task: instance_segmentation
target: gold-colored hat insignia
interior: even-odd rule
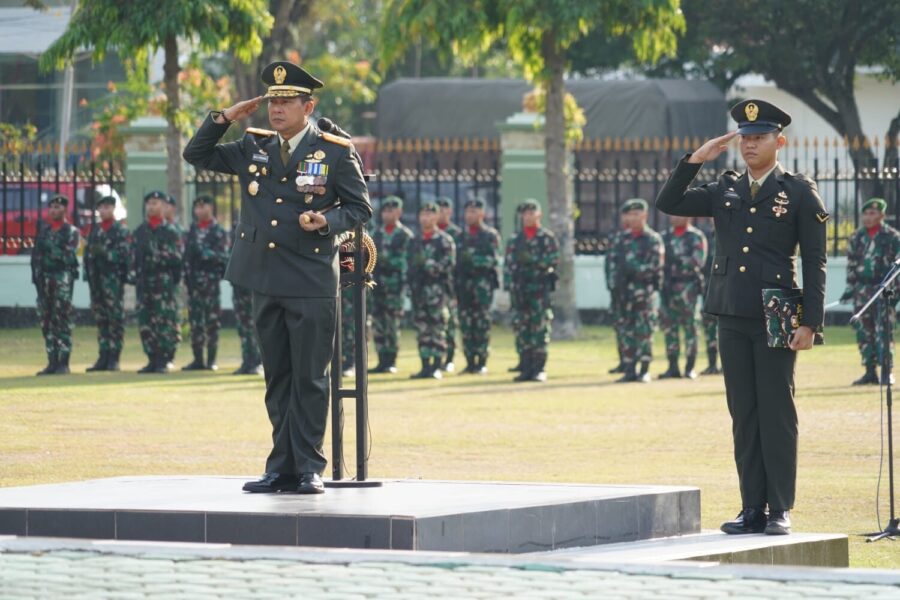
[[[751,102],[747,104],[745,108],[745,112],[747,119],[751,122],[756,121],[758,117],[759,109],[756,104]]]
[[[273,76],[275,81],[277,85],[281,85],[286,78],[287,74],[286,69],[280,65],[275,68]]]

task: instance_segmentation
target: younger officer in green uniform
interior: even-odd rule
[[[790,116],[772,104],[759,100],[747,100],[732,107],[731,114],[739,130],[709,141],[679,162],[657,198],[657,207],[667,214],[714,217],[717,247],[705,310],[719,316],[719,341],[743,508],[737,518],[721,526],[729,534],[755,533],[787,534],[791,526],[789,512],[795,502],[798,429],[794,397],[794,376],[797,351],[812,348],[814,332],[824,324],[826,212],[812,179],[782,170],[776,155],[786,142],[781,130],[791,122]],[[803,312],[798,329],[792,334],[789,348],[769,348],[760,290],[767,288],[796,288],[796,257],[799,244],[803,273]],[[748,167],[743,175],[727,170],[716,182],[688,189],[704,162],[716,159],[739,134],[741,154]]]
[[[485,203],[481,198],[466,201],[464,214],[466,226],[457,241],[457,259],[456,282],[459,304],[459,313],[464,353],[468,364],[462,373],[486,374],[491,322],[490,311],[493,301],[494,291],[498,286],[497,268],[499,263],[500,237],[498,231],[484,223]]]
[[[166,373],[170,370],[169,363],[175,353],[176,335],[174,330],[179,327],[176,296],[177,278],[181,271],[181,246],[178,232],[164,217],[164,207],[167,202],[167,196],[158,190],[145,195],[146,219],[134,232],[133,261],[135,276],[138,322],[143,349],[149,361],[138,373]]]
[[[507,243],[504,264],[504,287],[509,291],[512,315],[512,321],[521,371],[514,381],[547,381],[545,367],[547,359],[552,317],[551,294],[555,286],[559,256],[559,245],[553,233],[541,226],[542,211],[538,202],[529,199],[521,203],[517,210],[521,219],[522,229]]]
[[[99,359],[86,371],[118,371],[124,336],[124,288],[130,272],[131,244],[129,231],[114,218],[116,199],[110,195],[100,199],[96,205],[101,220],[94,224],[88,237],[83,259],[84,269],[83,275],[89,286],[92,313],[98,329]]]
[[[374,341],[379,363],[369,372],[376,373],[396,373],[396,360],[399,349],[399,336],[406,292],[408,264],[408,248],[413,232],[399,221],[403,211],[403,201],[395,196],[387,196],[381,203],[381,226],[377,228],[372,237],[378,253],[378,258],[373,275],[376,285],[372,291],[372,310],[371,317]]]
[[[454,360],[456,345],[456,335],[460,327],[458,293],[455,279],[451,278],[447,281],[447,303],[449,314],[447,329],[446,357],[442,368],[448,372],[453,372],[455,368]],[[437,199],[438,213],[437,227],[449,235],[458,245],[463,230],[452,221],[453,213],[453,200],[445,196]]]
[[[186,237],[184,260],[184,272],[188,295],[188,304],[193,360],[181,370],[217,370],[216,364],[221,306],[221,292],[220,285],[228,259],[226,232],[214,217],[214,201],[212,197],[203,195],[194,200],[194,220]],[[207,348],[207,361],[203,357],[204,344]]]
[[[852,301],[854,312],[858,311],[875,292],[879,284],[892,268],[893,263],[900,254],[900,232],[883,222],[887,203],[882,198],[871,198],[862,205],[862,226],[851,237],[848,244],[847,287],[841,298],[842,302]],[[853,382],[854,385],[877,384],[879,379],[875,368],[882,363],[883,348],[889,347],[893,361],[892,333],[896,317],[896,311],[893,307],[899,298],[895,295],[887,312],[891,324],[889,330],[885,331],[883,310],[884,302],[880,300],[875,306],[870,307],[855,324],[859,349],[866,372],[861,378]],[[900,290],[895,284],[893,293],[898,294]]]
[[[421,205],[419,212],[420,233],[410,241],[408,249],[408,269],[413,321],[416,328],[419,353],[422,364],[421,370],[410,378],[442,378],[441,369],[447,347],[448,297],[448,279],[452,279],[456,261],[456,245],[451,237],[437,227],[438,207],[434,202],[426,202]]]
[[[680,352],[679,330],[684,330],[684,342],[687,359],[684,374],[686,378],[694,379],[698,376],[694,369],[698,347],[698,331],[701,321],[699,300],[703,287],[703,268],[706,262],[707,242],[703,232],[692,226],[689,217],[671,216],[670,227],[662,236],[665,247],[664,279],[660,315],[665,336],[667,357],[669,362],[668,370],[660,378],[681,378],[678,360]]]
[[[49,221],[40,225],[31,257],[32,281],[37,289],[37,309],[49,364],[37,375],[66,374],[70,372],[69,361],[72,348],[72,330],[74,325],[72,301],[73,284],[79,270],[76,252],[80,243],[80,235],[77,229],[66,221],[68,198],[58,195],[51,198],[48,203]]]
[[[617,382],[641,382],[646,383],[650,381],[649,366],[652,359],[652,336],[658,323],[659,291],[662,287],[665,246],[661,236],[647,225],[647,202],[638,198],[626,201],[621,209],[625,225],[628,229],[619,237],[619,246],[615,253],[615,292],[618,296],[619,320],[623,348],[624,374]]]
[[[325,492],[320,475],[328,462],[323,451],[330,396],[329,366],[333,357],[339,289],[339,236],[372,217],[367,188],[355,150],[348,139],[322,132],[309,120],[316,106],[312,93],[324,84],[301,68],[284,60],[268,64],[260,76],[267,87],[269,122],[274,131],[250,128],[237,142],[218,143],[233,121],[248,117],[258,109],[264,97],[242,101],[222,111],[211,112],[183,151],[184,159],[197,167],[238,176],[244,191],[235,245],[226,272],[226,280],[253,291],[253,311],[262,353],[266,382],[265,404],[272,428],[272,446],[262,478],[244,484],[244,491],[263,493],[294,491],[305,495]]]

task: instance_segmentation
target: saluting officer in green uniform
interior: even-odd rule
[[[195,220],[188,232],[185,243],[184,266],[185,281],[188,292],[188,304],[193,360],[181,370],[217,370],[216,362],[220,323],[221,301],[220,283],[228,260],[227,237],[225,231],[215,218],[213,197],[202,195],[193,200]],[[207,346],[207,361],[203,357],[204,346]]]
[[[446,355],[442,369],[448,372],[453,372],[455,368],[454,362],[457,332],[460,328],[459,312],[458,291],[455,279],[450,277],[447,282],[447,304],[449,315],[447,326]],[[463,230],[452,221],[453,215],[453,200],[445,196],[437,199],[438,212],[437,227],[452,238],[454,243],[458,244]]]
[[[862,205],[862,226],[851,237],[848,243],[846,289],[841,298],[843,302],[852,301],[854,312],[858,312],[877,290],[880,283],[890,271],[896,258],[900,255],[900,232],[884,222],[885,211],[887,207],[886,201],[880,198],[871,198]],[[884,302],[880,301],[862,315],[861,319],[854,324],[857,334],[857,341],[865,372],[861,378],[854,381],[853,385],[879,384],[876,367],[883,362],[883,351],[886,347],[893,358],[892,333],[896,319],[896,311],[893,304],[887,310],[890,327],[885,328],[883,310]],[[895,295],[892,300],[896,302],[899,298]],[[882,378],[886,385],[887,380]]]
[[[94,224],[88,236],[83,259],[83,275],[89,286],[92,313],[98,329],[99,358],[87,371],[118,371],[121,352],[124,339],[124,288],[129,276],[131,248],[130,233],[124,225],[116,220],[114,215],[116,200],[114,196],[104,196],[97,203],[100,220]]]
[[[237,175],[244,190],[236,242],[225,275],[230,282],[253,290],[254,318],[260,341],[266,382],[266,406],[272,426],[273,446],[262,479],[244,484],[244,490],[252,492],[295,491],[308,494],[325,492],[320,476],[327,463],[323,450],[329,403],[329,366],[333,355],[339,287],[339,236],[372,216],[368,193],[356,153],[348,139],[321,132],[309,118],[316,105],[312,93],[324,84],[295,64],[278,60],[262,71],[262,81],[269,87],[266,94],[209,114],[184,151],[184,158],[196,167]],[[239,141],[217,144],[232,122],[253,114],[264,98],[268,100],[268,120],[275,131],[249,129]]]
[[[732,107],[731,115],[738,124],[738,130],[706,142],[692,154],[683,157],[657,197],[657,207],[668,214],[713,217],[717,234],[717,245],[705,310],[719,317],[719,340],[729,410],[732,417],[735,455],[743,507],[737,518],[722,525],[723,531],[730,534],[753,533],[782,534],[790,533],[790,512],[795,500],[798,430],[794,396],[794,376],[797,351],[812,348],[815,331],[824,324],[825,252],[827,214],[813,181],[803,175],[787,172],[777,163],[777,152],[787,142],[781,130],[791,122],[791,117],[777,107],[761,100],[747,100]],[[791,337],[790,348],[769,348],[760,291],[765,288],[797,288],[796,258],[798,244],[803,268],[803,312],[799,327]],[[741,174],[727,170],[716,181],[700,187],[688,188],[704,162],[716,159],[735,136],[740,136],[740,150],[748,170]]]
[[[40,225],[31,257],[32,281],[37,291],[37,309],[49,364],[36,375],[65,374],[70,373],[69,360],[72,348],[72,331],[74,324],[72,298],[74,281],[78,274],[78,261],[76,253],[81,241],[79,230],[66,221],[68,198],[58,195],[51,198],[48,203],[49,221]]]
[[[378,364],[369,372],[374,373],[393,373],[397,372],[396,361],[399,349],[400,326],[403,312],[408,270],[408,247],[414,233],[400,221],[403,210],[403,201],[395,196],[388,196],[381,201],[381,226],[376,229],[372,237],[378,253],[378,258],[373,275],[376,285],[372,291],[372,308],[371,317],[374,342],[378,356]]]

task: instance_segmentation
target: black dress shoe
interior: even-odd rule
[[[293,491],[296,487],[298,483],[297,477],[293,475],[274,473],[266,473],[257,481],[246,482],[243,486],[242,490],[253,493],[274,493],[284,491]]]
[[[321,494],[325,492],[324,485],[320,477],[317,473],[302,473],[297,486],[296,491],[301,494]]]
[[[767,524],[765,528],[765,534],[770,535],[786,535],[791,533],[791,523],[789,513],[787,510],[773,510],[769,513]]]
[[[764,509],[754,508],[744,508],[739,514],[736,519],[722,524],[721,530],[727,534],[757,534],[762,533],[766,530],[767,524],[766,515]]]

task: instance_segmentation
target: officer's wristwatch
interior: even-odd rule
[[[211,111],[211,115],[212,115],[214,120],[221,116],[222,120],[227,124],[232,124],[234,120],[229,120],[225,115],[225,110],[217,110]]]

